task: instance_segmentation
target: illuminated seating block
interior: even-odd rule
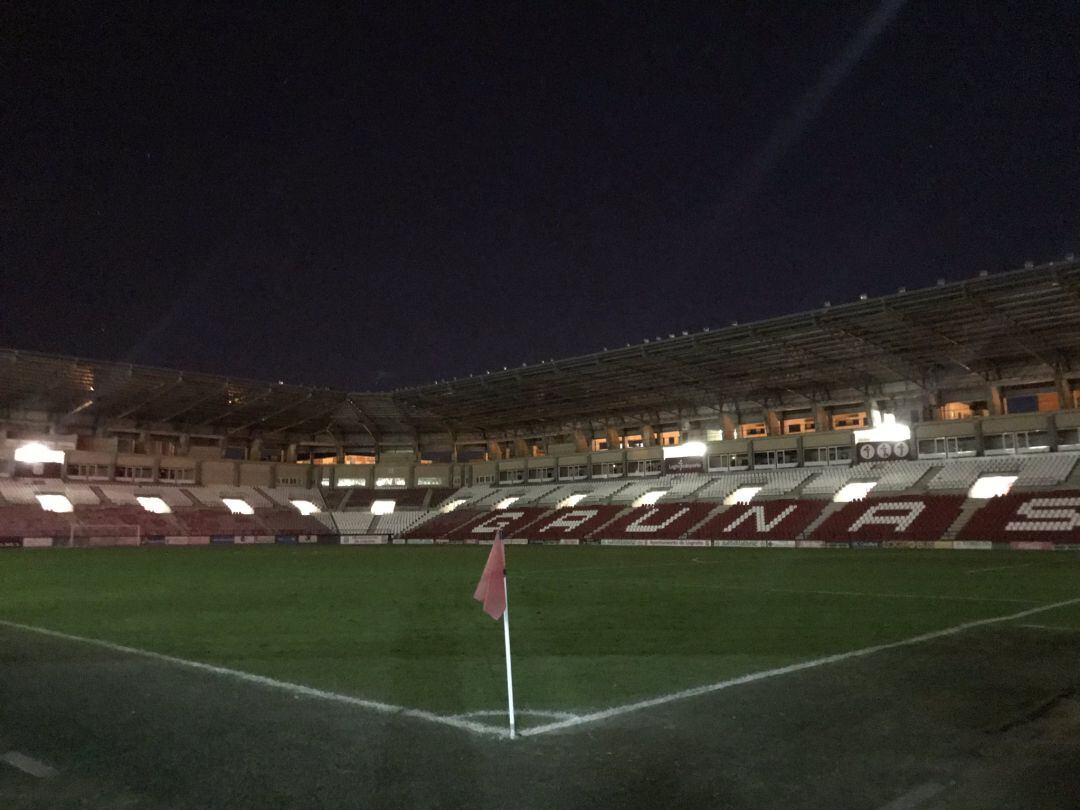
[[[440,514],[412,528],[403,534],[404,538],[447,538],[451,532],[487,513],[476,510],[462,509],[460,508],[451,512]]]
[[[1014,542],[1028,543],[1080,544],[1080,491],[1063,492],[1010,494],[988,500],[971,518],[958,534],[958,539],[966,541]]]
[[[525,507],[519,508],[511,507],[504,510],[496,510],[485,512],[478,518],[448,533],[449,540],[488,540],[493,539],[499,531],[505,539],[521,537],[520,532],[546,514],[549,510],[537,507]]]
[[[717,505],[713,503],[700,503],[674,502],[634,508],[605,527],[601,533],[605,538],[677,539],[708,515]]]
[[[725,540],[796,540],[821,513],[829,502],[821,500],[789,500],[785,499],[731,506],[721,513],[712,517],[692,534],[694,539]]]
[[[555,511],[526,529],[523,535],[529,539],[539,541],[580,540],[588,537],[623,510],[623,506],[601,504],[592,506],[582,505],[565,508]]]
[[[929,542],[941,540],[960,512],[965,496],[943,496],[925,495],[872,498],[849,503],[826,519],[811,535],[812,540],[827,542],[865,542],[906,541]]]

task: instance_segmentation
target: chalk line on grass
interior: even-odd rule
[[[1080,603],[1080,596],[1005,615],[976,620],[892,642],[861,648],[732,678],[590,713],[543,712],[561,718],[553,722],[517,731],[519,737],[536,736],[605,720],[614,717],[767,679],[954,635],[971,629],[1015,620]],[[138,656],[284,691],[299,697],[308,697],[345,704],[380,713],[423,720],[497,738],[510,737],[506,729],[471,721],[470,716],[494,716],[496,712],[479,711],[458,715],[446,715],[348,696],[250,673],[59,631],[0,619],[1,626],[99,647],[117,652]]]
[[[737,686],[822,666],[906,646],[910,646],[953,635],[975,628],[1010,621],[1080,603],[1080,596],[1068,600],[1032,608],[1012,614],[967,622],[940,630],[922,634],[898,641],[853,650],[746,675],[607,709],[598,712],[583,714],[573,719],[568,719],[526,729],[519,732],[519,736],[535,736],[604,720],[649,708],[708,694]]]
[[[996,566],[977,568],[966,570],[965,574],[971,575],[969,574],[992,572],[1029,567],[1033,564],[1031,563],[1024,563],[1020,564],[1015,564]]]
[[[10,751],[0,756],[0,761],[23,772],[38,778],[49,778],[57,775],[57,770],[51,766],[17,751]]]
[[[306,697],[346,704],[380,713],[412,718],[453,727],[481,734],[499,737],[508,737],[508,731],[458,717],[440,715],[432,712],[364,699],[279,680],[242,671],[177,657],[94,638],[80,636],[50,629],[1,619],[0,626],[90,645],[122,653],[150,659],[230,678],[287,692],[297,697]]]

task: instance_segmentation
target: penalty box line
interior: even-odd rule
[[[576,727],[666,704],[712,693],[733,687],[865,656],[892,649],[915,645],[964,632],[979,627],[1011,621],[1080,603],[1080,597],[1070,599],[1001,616],[971,621],[940,630],[922,634],[901,640],[867,647],[805,661],[773,669],[761,671],[714,683],[664,695],[522,730],[518,732],[519,736],[534,736]]]
[[[280,680],[243,671],[182,658],[93,638],[75,635],[42,627],[0,619],[0,626],[97,647],[115,652],[141,657],[244,682],[283,691],[298,697],[304,697],[344,704],[382,714],[416,719],[460,729],[483,735],[505,738],[509,736],[507,730],[472,721],[460,716],[445,716],[423,710],[359,698]]]

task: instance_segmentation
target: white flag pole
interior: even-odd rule
[[[508,612],[508,599],[507,578],[504,570],[503,580],[505,605],[503,613],[506,670],[508,703],[509,731],[510,740],[516,737],[511,658],[510,635]]]

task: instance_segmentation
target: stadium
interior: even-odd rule
[[[1067,260],[813,309],[774,319],[657,336],[634,345],[392,391],[352,392],[6,349],[0,351],[0,541],[4,581],[0,613],[6,671],[0,741],[38,764],[2,774],[0,794],[48,806],[87,796],[109,807],[182,795],[181,804],[294,804],[550,806],[560,801],[729,806],[799,805],[916,806],[1015,806],[1080,792],[1075,766],[1080,590],[1080,422],[1080,263]],[[520,738],[507,739],[500,635],[469,597],[495,535],[506,541]]]

